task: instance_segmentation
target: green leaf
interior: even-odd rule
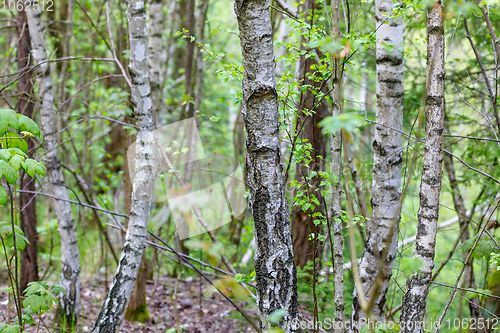
[[[29,132],[36,136],[40,136],[40,130],[38,126],[33,120],[26,116],[22,115],[21,115],[18,120],[19,120],[19,130]]]
[[[15,184],[17,181],[18,177],[18,173],[12,168],[10,164],[2,160],[0,160],[0,179],[1,179],[3,175],[7,181],[11,184]]]
[[[10,234],[10,233],[12,230],[11,225],[7,222],[3,221],[1,222],[0,223],[0,235],[6,234]]]
[[[5,328],[4,329],[2,332],[3,333],[18,333],[19,331],[22,327],[20,325],[16,324],[17,325],[12,325]]]
[[[348,133],[353,132],[357,128],[361,126],[364,122],[363,118],[359,115],[354,113],[343,113],[341,114],[327,117],[322,120],[318,125],[318,126],[323,128],[323,133],[328,134],[332,134],[337,132],[341,129]]]
[[[0,149],[0,159],[8,162],[10,159],[12,155],[11,154],[7,149]]]
[[[9,164],[15,171],[19,171],[20,167],[21,167],[21,163],[25,160],[23,156],[19,155],[15,155],[10,159]]]
[[[7,203],[8,197],[7,193],[2,184],[0,184],[0,205],[5,205]]]
[[[8,127],[8,122],[3,120],[3,119],[0,118],[0,135],[1,135],[7,131],[9,126]]]
[[[24,250],[24,249],[28,243],[28,246],[30,243],[26,237],[20,233],[16,232],[15,234],[16,238],[16,244],[15,244],[17,249]],[[14,246],[14,239],[11,233],[5,239],[5,245],[8,247],[13,248]]]
[[[0,112],[0,123],[6,123],[11,127],[17,130],[19,129],[19,123],[16,112],[12,110],[8,109],[1,109]]]
[[[17,148],[10,148],[6,150],[12,155],[20,155],[24,157],[24,158],[28,158],[28,156],[21,150]]]
[[[27,296],[30,296],[37,293],[46,288],[39,282],[32,282],[30,283],[29,283],[27,288],[25,289],[23,293]]]
[[[22,152],[26,153],[28,150],[28,145],[24,139],[16,133],[15,133],[11,131],[7,131],[3,136],[2,143],[5,148],[17,148],[21,150]]]
[[[23,321],[29,325],[34,325],[36,324],[34,320],[31,316],[24,314],[22,314]]]
[[[51,288],[51,289],[53,293],[57,296],[62,293],[62,294],[67,295],[67,292],[62,286],[56,285]]]
[[[273,312],[268,316],[268,320],[272,323],[277,323],[282,320],[283,316],[284,317],[287,312],[285,309],[281,308]]]
[[[27,159],[20,165],[22,165],[26,172],[29,176],[34,177],[36,172],[40,175],[45,176],[45,168],[42,164],[35,160],[31,159]]]
[[[23,306],[26,307],[30,307],[32,311],[36,313],[40,310],[48,310],[49,308],[45,301],[44,297],[43,296],[35,295],[31,295],[23,301]]]

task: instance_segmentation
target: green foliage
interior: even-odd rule
[[[323,132],[326,134],[333,134],[342,129],[344,132],[351,133],[355,131],[358,128],[365,123],[363,118],[357,114],[351,113],[345,113],[341,114],[327,117],[318,125],[323,128]]]
[[[495,241],[488,237],[483,237],[478,241],[477,245],[471,255],[476,259],[480,259],[486,256],[489,256],[493,251],[497,249]],[[462,251],[462,253],[466,253],[470,252],[476,240],[471,238],[465,241],[458,246],[458,249]]]
[[[26,154],[28,150],[28,146],[26,142],[23,138],[28,136],[31,137],[40,137],[40,131],[36,123],[32,120],[24,115],[16,114],[13,110],[5,109],[0,109],[0,179],[4,178],[10,184],[15,185],[18,179],[18,171],[22,169],[33,178],[36,174],[45,176],[45,167],[38,161],[28,158]],[[0,184],[0,205],[6,205],[8,198],[7,193],[4,187]],[[21,135],[8,129],[19,131]]]
[[[15,235],[16,244],[17,248],[21,250],[25,248],[26,244],[30,244],[27,238],[25,237],[23,232],[19,226],[10,224],[10,223],[3,221],[0,224],[0,237],[7,248],[14,249],[14,237]],[[12,233],[14,228],[14,234]]]
[[[26,298],[24,299],[23,304],[24,309],[22,315],[22,321],[20,321],[16,316],[13,321],[19,324],[9,325],[4,323],[0,325],[0,333],[18,333],[20,328],[22,328],[22,323],[23,322],[31,326],[37,325],[33,317],[34,316],[40,316],[54,308],[54,306],[58,305],[57,295],[62,294],[66,294],[66,290],[62,287],[46,281],[29,282],[28,286],[24,292]],[[2,229],[2,225],[0,222],[0,232]],[[9,288],[9,292],[12,292],[12,288]]]

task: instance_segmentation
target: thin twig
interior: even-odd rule
[[[471,36],[466,18],[464,16],[463,20],[468,39],[474,52],[475,56],[480,67],[489,93],[493,108],[494,115],[496,120],[499,132],[500,134],[500,118],[498,113],[497,104],[497,100],[496,96],[493,92],[492,88],[485,69],[482,63],[480,56],[476,47],[475,46]]]
[[[107,0],[106,2],[106,17],[108,28],[108,32],[111,44],[111,48],[115,62],[119,68],[125,80],[130,88],[131,90],[132,88],[132,84],[126,73],[126,72],[123,66],[118,58],[116,54],[111,28],[110,21],[109,6]]]
[[[473,293],[475,293],[490,297],[500,299],[500,296],[498,296],[491,294],[487,294],[483,292],[476,290],[470,289],[468,288],[456,287],[456,289]],[[440,282],[431,281],[431,283],[441,286],[450,288],[454,288],[455,287],[447,284],[438,283]]]
[[[491,179],[497,183],[500,184],[500,181],[497,179],[486,173],[471,166],[464,161],[460,158],[452,153],[446,150],[443,151],[448,154],[460,161],[463,164],[470,169],[479,173]]]
[[[39,191],[19,190],[15,190],[16,192],[25,193],[29,193],[37,195],[41,195],[49,197],[54,199],[63,201],[79,205],[85,207],[97,210],[105,213],[122,217],[129,218],[129,215],[124,214],[104,209],[94,206],[77,201],[66,199],[59,197],[46,193]]]

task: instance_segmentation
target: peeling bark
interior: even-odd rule
[[[296,332],[293,321],[297,316],[297,283],[292,244],[292,236],[289,221],[289,210],[284,191],[284,179],[279,134],[278,96],[276,90],[275,63],[270,13],[268,0],[235,0],[235,11],[238,21],[244,70],[243,83],[243,112],[247,136],[247,155],[246,160],[248,185],[250,190],[250,206],[253,214],[257,247],[254,260],[255,264],[257,292],[257,303],[261,328],[266,330],[272,327],[267,317],[273,312],[281,308],[287,312],[277,326],[288,332]]]
[[[373,145],[374,151],[372,201],[372,220],[367,222],[367,237],[364,253],[359,266],[360,277],[367,301],[370,301],[371,290],[377,290],[373,304],[373,314],[377,320],[383,321],[386,296],[392,274],[392,264],[397,252],[397,237],[400,219],[401,176],[402,154],[403,104],[404,99],[403,78],[403,22],[402,18],[384,23],[388,15],[392,14],[393,0],[375,0],[376,12],[377,40],[376,52],[377,72],[377,100],[375,138]],[[354,292],[352,320],[358,320],[366,317],[359,304],[359,298],[355,288]],[[385,264],[380,273],[379,268],[385,258]],[[393,46],[393,50],[387,50],[387,46]]]
[[[427,68],[426,107],[425,111],[426,123],[425,149],[420,190],[420,205],[418,213],[418,224],[414,257],[422,262],[421,268],[407,280],[407,289],[403,297],[401,317],[401,321],[417,323],[423,322],[424,318],[430,281],[434,264],[436,234],[439,214],[439,204],[442,176],[444,117],[444,79],[445,75],[444,48],[443,2],[438,0],[434,6],[427,9]],[[423,325],[417,326],[412,327],[402,326],[402,332],[423,332]]]
[[[61,286],[67,291],[67,295],[60,295],[60,310],[66,321],[67,327],[71,327],[76,321],[80,307],[80,263],[78,242],[74,220],[72,215],[70,202],[62,201],[69,198],[68,191],[64,183],[64,177],[61,166],[59,147],[57,136],[56,112],[54,107],[52,85],[46,49],[46,45],[40,11],[33,11],[32,6],[27,8],[26,13],[31,38],[32,54],[36,70],[36,78],[39,90],[41,122],[44,138],[45,160],[47,179],[50,184],[48,188],[52,196],[63,199],[54,201],[54,206],[58,220],[58,227],[61,244],[61,265],[62,269],[61,280]]]
[[[147,228],[149,218],[155,172],[154,149],[154,137],[151,132],[154,128],[154,122],[152,112],[152,103],[149,79],[146,16],[144,0],[128,0],[127,5],[127,17],[129,26],[130,42],[130,60],[129,69],[132,85],[131,100],[133,107],[137,131],[136,149],[134,158],[135,164],[135,172],[133,173],[131,207],[130,218],[122,253],[116,273],[106,299],[102,307],[92,332],[117,332],[123,319],[137,276],[141,261],[146,246]]]
[[[345,309],[343,266],[343,231],[341,206],[342,190],[341,184],[342,170],[342,141],[341,130],[333,134],[331,140],[331,172],[337,179],[336,183],[332,184],[332,201],[328,211],[329,218],[333,225],[333,240],[334,253],[333,264],[334,286],[335,292],[334,298],[335,310],[335,332],[339,333],[343,332],[343,325]],[[341,114],[341,97],[343,76],[341,63],[342,61],[337,51],[333,56],[333,69],[334,73],[333,84],[333,116]],[[333,0],[331,13],[332,19],[332,31],[333,37],[336,41],[340,40],[341,35],[340,26],[340,0]]]

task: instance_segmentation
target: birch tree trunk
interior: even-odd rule
[[[403,326],[401,332],[424,332],[422,324],[419,328],[416,324],[423,322],[432,271],[434,264],[436,233],[439,214],[439,204],[442,176],[444,117],[444,79],[445,75],[444,48],[443,2],[439,0],[431,7],[427,8],[427,67],[426,108],[425,112],[426,124],[425,150],[420,191],[420,205],[418,213],[418,223],[414,257],[420,260],[422,264],[421,268],[412,276],[408,278],[406,291],[403,297],[402,306],[401,321],[414,323],[413,327]]]
[[[161,56],[163,47],[162,45],[163,17],[163,0],[149,0],[148,7],[149,18],[148,27],[149,38],[148,43],[148,58],[152,103],[153,102],[155,123],[158,123],[160,118],[163,114],[162,109],[163,105],[162,96],[162,91],[163,77],[161,67],[162,60]],[[146,254],[143,255],[137,275],[135,286],[130,298],[128,306],[124,317],[126,320],[143,322],[149,318],[150,316],[146,300],[146,289],[147,275],[149,270]],[[124,209],[126,214],[130,216],[130,205]],[[124,195],[130,195],[129,191]]]
[[[375,290],[373,306],[373,314],[377,320],[383,321],[386,296],[392,274],[392,265],[397,249],[397,237],[400,218],[402,148],[403,106],[404,95],[403,82],[403,25],[402,18],[384,23],[388,15],[392,15],[393,0],[375,0],[376,12],[377,42],[376,52],[377,72],[377,80],[376,84],[377,94],[376,124],[375,129],[373,175],[372,200],[372,220],[367,222],[367,237],[365,250],[359,266],[360,277],[367,301],[370,301],[371,291]],[[358,320],[366,317],[360,306],[356,289],[354,289],[353,309],[352,320]],[[384,258],[386,262],[380,272],[380,263]],[[393,50],[388,50],[386,46],[392,46]]]
[[[332,186],[332,198],[331,207],[329,207],[329,219],[333,224],[333,250],[334,254],[333,263],[334,286],[335,292],[334,298],[335,310],[335,333],[343,332],[343,325],[345,308],[344,291],[343,262],[343,228],[341,216],[341,205],[342,189],[341,185],[342,169],[342,143],[341,130],[333,134],[331,140],[331,171],[333,176],[337,178],[335,183]],[[342,68],[341,64],[342,60],[338,52],[333,55],[333,69],[334,73],[333,84],[333,109],[332,114],[335,116],[341,114]],[[332,0],[332,33],[333,37],[336,41],[340,40],[341,35],[340,26],[340,0]]]
[[[148,44],[149,52],[149,72],[150,76],[151,92],[156,120],[158,122],[158,117],[164,113],[161,111],[163,106],[162,91],[162,87],[164,80],[161,67],[163,50],[162,35],[164,25],[163,14],[163,0],[149,0],[149,22],[148,26],[149,34],[149,40]]]
[[[61,245],[61,285],[67,291],[67,295],[60,295],[60,312],[65,318],[67,327],[72,327],[76,322],[80,306],[80,263],[78,242],[74,220],[72,214],[70,203],[65,201],[69,198],[68,191],[64,183],[64,177],[61,167],[59,148],[57,137],[56,113],[53,101],[52,85],[46,49],[46,45],[41,18],[41,11],[32,11],[33,5],[26,9],[26,14],[31,38],[32,54],[36,71],[36,78],[39,90],[41,123],[44,136],[45,159],[47,179],[50,184],[48,188],[52,195],[63,200],[54,200],[54,206],[58,220],[58,227]]]
[[[26,289],[28,282],[39,281],[38,268],[38,253],[37,249],[38,237],[36,228],[37,222],[36,207],[36,195],[29,193],[22,193],[20,196],[20,207],[27,205],[20,213],[21,227],[30,244],[26,245],[25,249],[21,251],[21,263],[20,290],[22,291]],[[31,43],[25,10],[24,9],[17,12],[17,24],[18,40],[17,59],[18,69],[22,70],[32,65],[30,53],[31,53]],[[32,71],[29,72],[20,77],[17,83],[18,97],[17,112],[26,116],[32,118],[35,104],[30,96],[32,93]],[[24,172],[21,172],[21,189],[35,192],[35,183],[34,179]],[[33,138],[27,138],[28,150],[33,154],[32,150],[35,146]]]
[[[287,311],[280,322],[275,324],[286,332],[295,332],[296,328],[293,322],[297,315],[297,291],[296,268],[294,262],[288,204],[284,193],[285,187],[280,148],[279,129],[278,97],[276,91],[275,62],[273,46],[273,38],[268,0],[235,0],[235,11],[238,21],[244,70],[242,111],[247,132],[247,155],[246,159],[247,171],[247,180],[250,191],[250,206],[253,214],[257,247],[254,258],[257,284],[257,302],[261,329],[266,330],[272,326],[268,319],[269,314],[279,309]]]
[[[133,173],[131,207],[130,218],[122,253],[116,273],[106,299],[102,307],[92,332],[118,332],[134,286],[146,244],[147,228],[150,213],[153,185],[156,167],[154,159],[154,138],[151,132],[154,128],[154,122],[152,112],[152,103],[150,86],[149,82],[147,33],[145,4],[143,0],[128,0],[127,5],[127,17],[129,26],[130,44],[130,59],[129,70],[132,86],[131,100],[136,121],[137,135],[135,157],[135,169]]]

